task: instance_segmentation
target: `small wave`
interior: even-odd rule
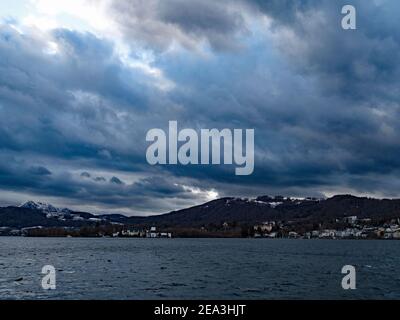
[[[244,292],[252,293],[252,292],[256,293],[261,292],[263,291],[259,288],[242,288],[241,291]]]
[[[167,286],[174,287],[182,287],[187,286],[186,284],[173,282],[171,283],[166,284]]]

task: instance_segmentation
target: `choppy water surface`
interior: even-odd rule
[[[307,240],[227,239],[88,239],[66,238],[16,238],[0,237],[0,299],[277,299],[396,299],[400,298],[400,241],[353,241]],[[341,267],[346,264],[355,265],[357,272],[357,290],[346,291],[341,288]],[[41,288],[42,266],[51,264],[56,268],[57,290],[46,291]]]

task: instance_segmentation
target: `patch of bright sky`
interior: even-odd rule
[[[78,0],[17,0],[10,2],[0,1],[0,21],[12,21],[13,27],[21,33],[28,28],[34,27],[44,32],[57,28],[65,28],[71,30],[82,32],[89,32],[94,34],[100,38],[106,38],[114,42],[116,54],[127,68],[139,69],[153,79],[156,86],[161,90],[167,91],[174,89],[174,83],[165,77],[161,69],[155,68],[153,64],[154,60],[152,53],[140,49],[135,46],[135,55],[131,55],[132,49],[132,43],[126,44],[118,28],[113,21],[108,15],[109,0],[96,1]],[[48,48],[44,48],[44,53],[53,54],[57,53],[57,47],[55,43],[49,42]]]
[[[63,5],[65,5],[66,1],[59,1],[23,0],[15,0],[11,1],[4,1],[0,2],[0,18],[2,21],[15,20],[18,24],[26,26],[34,26],[44,31],[58,27],[63,27],[71,29],[76,29],[80,30],[89,29],[89,25],[84,20],[76,18],[76,14],[68,14],[68,10],[63,10]],[[83,1],[72,0],[71,3],[83,3]]]
[[[47,20],[55,23],[57,27],[62,27],[74,30],[83,31],[89,31],[99,36],[106,31],[110,32],[114,30],[112,27],[112,21],[106,18],[106,7],[107,1],[91,2],[84,0],[31,0],[29,1],[34,9],[32,13],[24,18],[33,21]]]
[[[25,0],[15,0],[11,1],[0,1],[0,19],[15,18],[26,16],[32,9],[30,3]]]
[[[211,201],[216,199],[219,197],[219,193],[214,189],[208,190],[201,189],[196,187],[174,184],[177,186],[181,186],[185,191],[193,193],[195,195],[196,195],[200,196],[208,201]]]

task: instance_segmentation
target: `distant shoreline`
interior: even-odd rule
[[[185,239],[212,239],[216,240],[223,239],[245,239],[259,241],[277,241],[282,240],[299,241],[397,241],[400,239],[368,238],[313,238],[309,239],[305,238],[266,238],[244,237],[183,237],[161,238],[156,238],[134,237],[98,237],[94,236],[80,237],[56,236],[10,236],[6,235],[4,236],[0,236],[0,238],[35,238],[50,239],[48,238],[57,239],[114,239],[114,240],[118,239],[133,240],[142,239],[143,241],[148,240],[162,240]]]

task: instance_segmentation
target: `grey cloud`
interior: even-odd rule
[[[125,210],[130,212],[157,213],[187,206],[207,200],[203,193],[213,188],[223,195],[253,195],[268,193],[302,196],[343,190],[380,195],[397,196],[400,161],[399,84],[400,48],[399,23],[396,17],[399,7],[396,1],[385,1],[385,7],[378,7],[378,2],[351,1],[358,7],[359,30],[345,33],[340,27],[340,1],[236,1],[229,7],[223,2],[193,2],[192,6],[177,1],[140,3],[122,1],[115,4],[112,13],[130,41],[144,43],[146,48],[154,48],[154,61],[151,66],[159,69],[176,85],[172,90],[160,91],[147,74],[127,67],[115,57],[113,44],[91,35],[62,30],[53,31],[54,40],[59,44],[60,53],[53,56],[42,53],[47,43],[34,35],[22,35],[5,25],[0,28],[0,189],[69,199],[108,210]],[[148,129],[157,127],[165,129],[173,116],[181,128],[254,128],[256,132],[256,165],[254,175],[247,177],[236,177],[231,166],[180,166],[150,167],[145,160],[145,135]],[[273,28],[263,35],[248,33],[245,16],[253,17],[254,24],[261,15],[268,15],[273,21]],[[175,42],[192,49],[205,39],[212,47],[211,57],[204,58],[190,51],[162,51]],[[107,183],[106,177],[136,174],[135,182]],[[246,44],[240,51],[233,51],[237,36],[243,37]],[[182,186],[189,186],[201,190],[197,195]],[[87,175],[72,174],[87,169]]]
[[[250,1],[256,8],[273,19],[275,23],[279,48],[292,64],[296,71],[318,78],[320,88],[327,94],[339,94],[350,99],[365,99],[384,98],[392,101],[398,98],[392,94],[399,80],[400,70],[397,62],[400,58],[400,33],[396,22],[399,6],[396,1],[372,1],[368,2],[357,0],[348,1],[310,0],[280,1]],[[348,4],[354,5],[357,10],[357,19],[358,29],[354,31],[343,30],[340,25],[342,17],[341,8]],[[280,32],[285,29],[290,29],[292,33]]]
[[[36,166],[38,167],[33,167],[29,168],[29,172],[34,175],[44,176],[53,174],[47,168],[40,166]]]
[[[20,193],[22,195],[27,194],[58,199],[63,203],[66,199],[76,204],[77,208],[90,206],[100,208],[96,211],[100,213],[119,211],[129,214],[152,214],[165,212],[187,206],[199,201],[205,201],[206,199],[183,188],[181,184],[191,185],[191,182],[184,179],[178,179],[172,176],[166,177],[147,177],[132,183],[124,183],[118,178],[114,176],[110,181],[112,185],[108,183],[98,183],[98,180],[106,182],[106,178],[100,177],[93,179],[83,179],[81,175],[76,177],[67,170],[58,170],[50,175],[39,175],[31,170],[32,166],[18,157],[1,153],[0,158],[0,198],[2,198],[3,191]],[[36,161],[33,156],[30,161]]]
[[[82,172],[80,176],[86,178],[90,178],[91,177],[90,173],[86,172]]]
[[[214,49],[223,51],[239,49],[236,37],[248,31],[240,10],[239,1],[208,1],[196,0],[192,1],[176,0],[166,1],[154,0],[148,1],[136,0],[114,1],[111,7],[111,11],[114,19],[129,40],[133,42],[140,42],[146,46],[162,50],[166,49],[175,42],[188,49],[196,49],[201,41],[206,40]]]
[[[3,147],[16,151],[20,150],[38,152],[43,155],[56,156],[64,158],[91,158],[104,163],[111,163],[110,158],[114,152],[122,156],[133,168],[137,159],[142,158],[144,143],[138,144],[131,143],[133,136],[143,135],[144,129],[140,123],[142,118],[151,110],[161,105],[162,93],[158,99],[157,88],[151,88],[152,98],[146,88],[148,77],[139,70],[126,69],[118,59],[113,59],[112,45],[91,35],[72,32],[64,30],[55,30],[54,35],[59,47],[59,54],[51,56],[41,52],[48,43],[29,35],[23,35],[3,24],[0,28],[0,96],[1,100],[0,139]]]
[[[114,177],[111,178],[110,181],[112,183],[120,185],[124,184],[120,179],[114,176]]]

